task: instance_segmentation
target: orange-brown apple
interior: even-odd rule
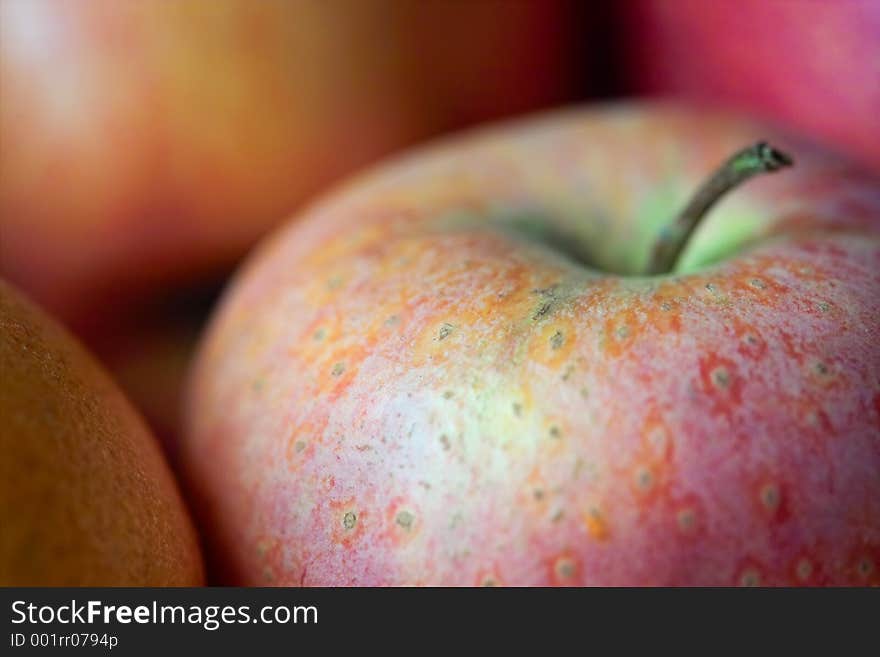
[[[0,281],[0,494],[0,584],[24,586],[142,586],[197,585],[203,583],[203,564],[193,525],[155,438],[109,377],[68,333],[5,282]]]
[[[112,320],[118,307],[152,288],[231,264],[270,226],[325,183],[389,151],[460,122],[478,120],[539,105],[565,93],[566,49],[563,6],[557,3],[416,3],[382,0],[347,2],[250,2],[246,0],[159,2],[8,0],[0,3],[0,212],[4,239],[0,243],[0,270],[81,333]]]
[[[213,557],[230,583],[298,585],[595,585],[878,584],[880,579],[880,195],[876,178],[804,141],[747,120],[697,107],[615,105],[560,113],[443,142],[366,174],[301,214],[255,253],[229,290],[210,326],[193,371],[182,455]],[[795,158],[796,165],[737,188],[702,220],[678,257],[658,269],[677,215],[703,180],[730,154],[763,137]],[[731,160],[689,209],[760,166],[786,165],[784,154],[761,146]]]

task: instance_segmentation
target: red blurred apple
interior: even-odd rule
[[[876,181],[816,147],[749,121],[700,108],[621,105],[562,113],[453,140],[371,172],[302,214],[258,250],[229,291],[212,322],[193,371],[182,457],[211,551],[225,581],[244,584],[365,585],[434,584],[591,585],[880,584],[880,195]],[[763,136],[794,156],[796,166],[739,189],[704,219],[671,272],[643,275],[659,234],[724,156]]]
[[[877,116],[880,106],[880,4],[874,0],[851,0],[832,2],[801,0],[738,0],[734,2],[713,2],[702,0],[637,0],[620,4],[631,92],[674,93],[747,109],[794,126],[845,150],[880,171],[880,133]]]
[[[474,121],[556,100],[567,82],[563,7],[556,3],[412,3],[395,0],[360,0],[356,2],[250,2],[246,0],[158,2],[7,0],[0,4],[0,213],[3,223],[1,271],[80,331],[113,321],[115,302],[131,300],[158,283],[172,283],[234,262],[261,233],[319,187],[381,154],[464,120]]]

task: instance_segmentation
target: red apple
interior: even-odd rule
[[[636,0],[622,5],[625,46],[632,92],[672,93],[746,108],[791,125],[844,149],[880,171],[880,136],[877,114],[880,109],[880,4],[873,0],[848,0],[844,2],[743,0],[732,2],[710,2],[703,0]]]
[[[231,287],[212,322],[193,371],[182,457],[213,555],[227,581],[244,584],[367,585],[583,584],[588,585],[880,584],[880,197],[876,180],[814,146],[756,123],[697,107],[616,105],[556,114],[442,143],[365,175],[302,214],[258,250]],[[660,232],[724,156],[764,136],[794,156],[796,166],[738,189],[702,223],[672,272],[641,276]]]
[[[192,523],[156,440],[113,382],[84,349],[46,315],[0,279],[0,495],[0,586],[168,586],[197,585],[203,582],[202,558]]]
[[[3,223],[1,271],[81,332],[115,319],[109,309],[157,286],[204,274],[234,262],[258,236],[321,186],[384,153],[463,121],[474,121],[546,103],[565,93],[567,64],[563,6],[535,1],[498,6],[484,3],[433,3],[424,5],[394,0],[359,0],[355,2],[251,2],[247,0],[156,2],[9,0],[0,4],[0,213]]]

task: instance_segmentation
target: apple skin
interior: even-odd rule
[[[167,586],[198,585],[204,583],[204,567],[194,527],[155,438],[109,377],[67,332],[4,281],[0,280],[0,490],[0,586]]]
[[[229,583],[295,585],[594,585],[877,584],[880,580],[880,197],[876,178],[810,144],[742,118],[688,106],[623,104],[573,110],[453,139],[371,171],[306,211],[257,249],[224,297],[202,344],[190,381],[183,464],[220,578]],[[699,228],[676,274],[653,277],[627,276],[643,268],[652,238],[720,162],[760,136],[795,156],[796,167],[749,183],[721,203]]]
[[[880,172],[880,141],[876,124],[880,100],[880,4],[872,0],[850,0],[846,2],[768,2],[764,0],[738,0],[734,2],[706,2],[702,0],[634,0],[620,5],[629,91],[637,93],[671,93],[749,110],[785,123],[836,146]]]
[[[123,308],[160,287],[216,273],[234,264],[263,233],[326,183],[393,150],[466,121],[478,121],[556,101],[569,85],[563,6],[535,1],[517,4],[495,14],[486,3],[444,3],[425,5],[394,0],[360,0],[354,3],[211,1],[150,2],[10,0],[0,3],[0,171],[0,213],[3,223],[0,271],[82,335],[105,331],[111,306]]]

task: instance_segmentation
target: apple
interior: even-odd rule
[[[259,236],[317,190],[349,171],[406,144],[454,126],[540,106],[566,94],[570,82],[564,5],[535,1],[507,4],[502,12],[488,3],[413,3],[397,0],[359,0],[355,2],[251,2],[247,0],[154,2],[6,0],[0,4],[0,213],[3,223],[0,270],[83,336],[106,331],[122,310],[182,281],[226,271]]]
[[[0,469],[0,586],[142,586],[197,585],[203,583],[203,563],[194,527],[155,438],[109,377],[77,342],[62,328],[8,284],[0,280]]]
[[[843,149],[876,170],[880,170],[880,145],[876,116],[880,103],[880,4],[872,0],[850,0],[843,2],[740,0],[733,2],[707,2],[703,0],[637,0],[620,5],[621,44],[626,57],[628,90],[637,93],[672,93],[747,109],[785,123]]]
[[[364,174],[305,211],[261,245],[237,276],[211,321],[191,374],[181,461],[220,581],[252,585],[792,585],[880,583],[880,198],[877,179],[810,142],[738,116],[685,105],[615,104],[560,112],[444,141]],[[761,166],[783,169],[718,198]],[[762,137],[776,147],[744,150],[698,187],[726,157]]]

